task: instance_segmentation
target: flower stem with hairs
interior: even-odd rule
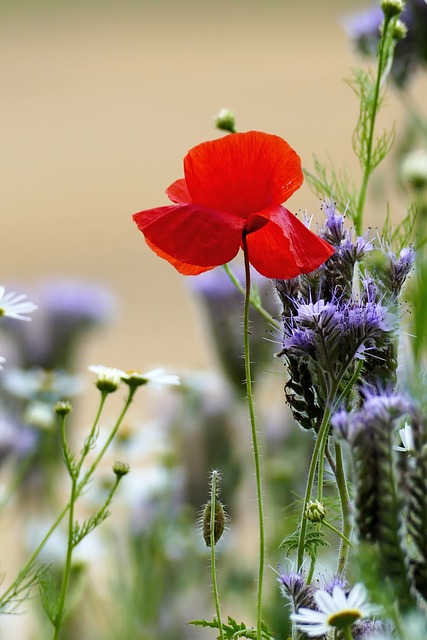
[[[257,497],[259,524],[259,563],[257,593],[257,640],[261,640],[262,634],[262,598],[265,557],[265,541],[263,501],[258,440],[252,389],[249,335],[250,335],[249,326],[250,294],[251,283],[250,276],[250,268],[247,243],[245,232],[242,237],[242,245],[244,254],[245,270],[245,294],[244,317],[244,349],[246,384],[248,405],[251,427],[257,490]]]

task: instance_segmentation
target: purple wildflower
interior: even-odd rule
[[[239,394],[244,393],[245,388],[243,384],[245,377],[244,360],[242,356],[242,337],[241,324],[235,320],[242,314],[243,297],[241,293],[231,281],[227,273],[221,269],[216,269],[188,279],[191,287],[201,301],[205,309],[205,316],[219,360],[228,378]],[[266,368],[267,363],[274,355],[273,344],[266,339],[266,322],[254,308],[250,311],[252,351],[254,364],[253,371],[255,381]],[[275,297],[271,282],[254,271],[253,282],[257,289],[263,305],[273,315],[277,313]],[[240,282],[244,281],[244,273],[242,268],[236,266],[236,276]]]
[[[398,258],[391,251],[389,252],[390,264],[390,284],[392,292],[397,296],[400,292],[402,287],[414,264],[415,260],[415,250],[411,247],[406,247],[401,250]]]
[[[427,63],[427,3],[423,0],[406,0],[404,9],[399,18],[408,26],[407,36],[398,42],[396,46],[391,75],[397,86],[404,87],[417,68]],[[345,19],[346,30],[360,52],[365,55],[372,56],[376,54],[379,38],[379,30],[383,20],[383,14],[379,6],[375,6],[367,10]]]
[[[32,322],[24,325],[8,323],[7,330],[13,337],[18,348],[20,364],[23,368],[40,367],[46,369],[70,369],[76,347],[82,336],[89,328],[106,324],[111,321],[114,308],[113,298],[109,291],[100,286],[71,280],[55,280],[42,284],[34,294],[40,310]]]

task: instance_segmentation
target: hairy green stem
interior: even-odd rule
[[[274,328],[281,331],[283,327],[274,319],[262,305],[250,298],[250,303]],[[229,265],[225,263],[224,268],[230,279],[235,286],[242,295],[246,297],[246,289],[241,284],[237,278]]]
[[[216,508],[217,486],[217,479],[218,473],[214,470],[212,473],[211,500],[210,527],[210,539],[211,561],[211,565],[212,583],[218,627],[219,636],[220,640],[224,640],[223,626],[221,616],[219,595],[217,582],[215,548],[215,530]]]
[[[344,576],[348,559],[348,556],[351,545],[349,541],[352,533],[351,510],[351,504],[346,481],[344,465],[341,446],[339,442],[335,442],[335,455],[336,467],[335,476],[341,508],[342,522],[342,535],[338,559],[337,570],[337,575]]]
[[[336,385],[334,385],[327,400],[321,424],[318,432],[313,451],[309,469],[305,493],[300,522],[300,532],[298,544],[297,561],[297,571],[301,569],[303,562],[307,524],[306,514],[306,509],[312,493],[320,451],[324,451],[325,443],[329,428],[329,422],[331,414],[331,408],[336,392]]]
[[[265,556],[265,543],[264,520],[263,501],[262,486],[260,468],[260,459],[253,396],[252,387],[249,336],[250,335],[249,326],[250,294],[251,283],[250,274],[250,268],[247,242],[245,233],[243,233],[242,242],[242,246],[244,254],[245,270],[245,286],[244,325],[244,351],[246,382],[247,397],[251,428],[257,491],[258,517],[259,519],[259,563],[257,593],[257,640],[261,640],[262,636],[262,598]]]
[[[390,21],[390,17],[384,17],[383,30],[379,43],[378,52],[377,76],[372,101],[369,125],[368,140],[366,148],[366,157],[364,163],[362,182],[359,194],[354,222],[355,230],[358,235],[362,235],[363,225],[363,214],[367,191],[368,182],[372,173],[372,154],[375,125],[379,102],[381,86],[381,82],[383,73],[385,60],[384,60],[387,31]]]

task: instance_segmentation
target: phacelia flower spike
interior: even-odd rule
[[[185,275],[197,275],[226,263],[236,257],[245,235],[249,260],[255,269],[265,277],[287,279],[315,270],[333,254],[334,249],[311,231],[282,205],[301,185],[303,181],[300,158],[285,140],[277,136],[255,131],[236,133],[217,140],[205,142],[191,149],[184,158],[184,179],[177,180],[165,191],[174,204],[142,211],[133,215],[133,219],[143,234],[149,247]]]

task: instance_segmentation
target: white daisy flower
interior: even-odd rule
[[[165,385],[180,385],[180,380],[179,376],[172,374],[167,374],[163,369],[159,368],[146,373],[142,373],[138,371],[130,371],[122,376],[123,381],[130,385],[139,386],[146,384],[158,388]]]
[[[27,296],[24,294],[17,294],[14,292],[5,293],[5,287],[0,286],[0,317],[3,316],[25,321],[31,321],[31,319],[25,315],[31,313],[38,308],[36,305],[29,301],[25,301]]]
[[[176,375],[165,373],[163,369],[157,369],[144,373],[137,371],[132,371],[126,372],[122,370],[101,365],[92,365],[88,369],[98,375],[97,386],[100,380],[107,381],[114,386],[118,387],[122,380],[131,387],[135,387],[149,384],[157,388],[166,385],[180,385],[180,378]]]
[[[97,378],[95,383],[98,389],[102,392],[111,393],[117,390],[121,383],[123,376],[126,375],[124,371],[111,367],[106,367],[102,365],[92,365],[87,368],[92,372],[96,374]]]
[[[403,451],[410,454],[415,452],[415,446],[412,428],[407,422],[404,427],[399,430],[399,435],[403,446],[393,446],[393,449],[397,451]]]
[[[366,599],[367,593],[365,587],[360,583],[355,585],[347,596],[341,587],[337,586],[333,587],[332,596],[327,590],[317,590],[314,595],[314,598],[319,610],[317,611],[302,607],[298,609],[298,612],[291,615],[291,619],[295,622],[300,630],[311,637],[316,637],[321,636],[334,629],[346,629],[358,620],[369,616],[372,612],[372,607],[366,604]]]

